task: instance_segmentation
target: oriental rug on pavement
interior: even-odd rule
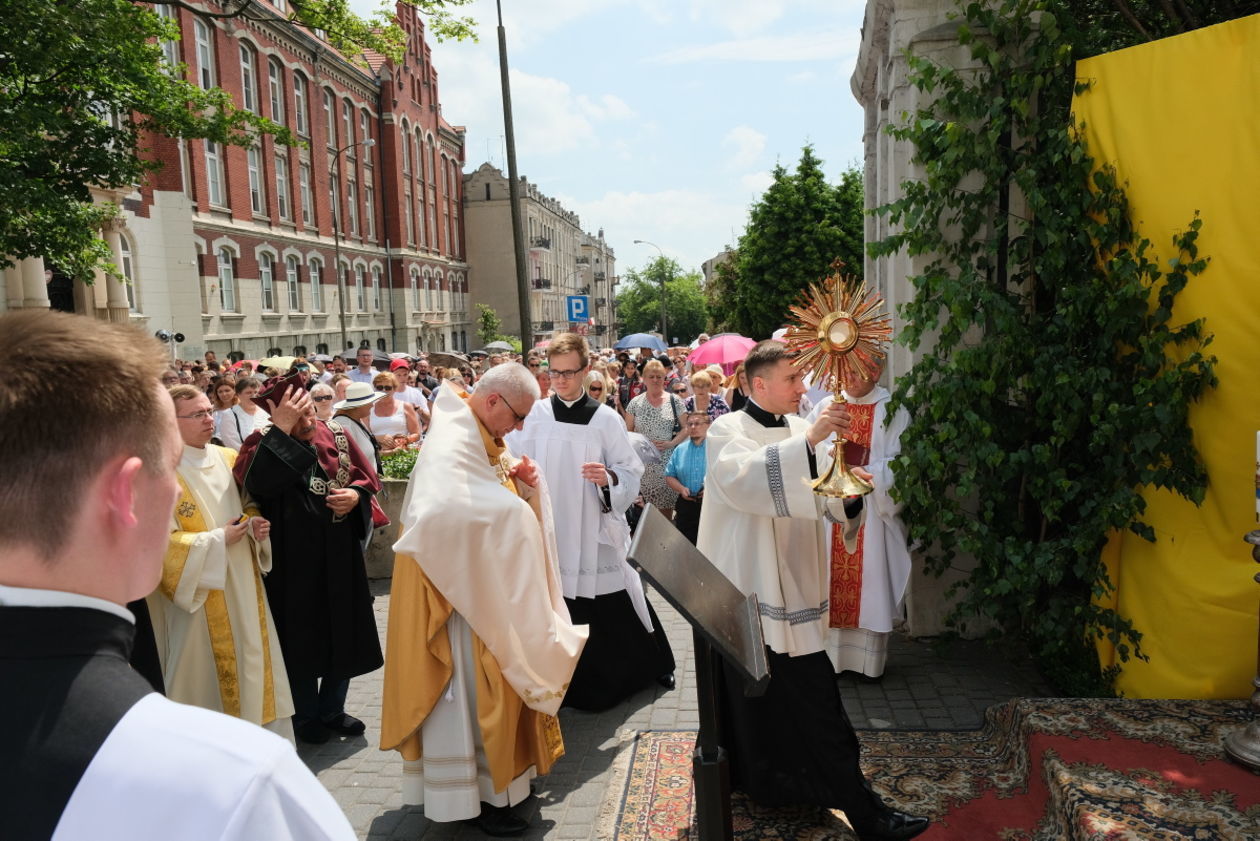
[[[1225,735],[1249,721],[1250,711],[1245,701],[1206,701],[1091,699],[1018,699],[988,709],[984,726],[972,731],[861,730],[864,769],[877,791],[900,810],[931,816],[934,824],[920,839],[1000,839],[1004,841],[1058,841],[1062,839],[1207,839],[1237,841],[1260,838],[1260,777],[1225,759],[1222,746]],[[628,735],[608,789],[597,837],[619,841],[658,841],[696,838],[690,767],[695,731],[648,731]],[[737,792],[732,801],[734,835],[740,841],[852,841],[855,837],[839,814],[811,808],[773,809],[757,807]]]

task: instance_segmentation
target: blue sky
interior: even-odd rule
[[[633,240],[652,240],[686,269],[695,269],[741,233],[750,207],[768,185],[776,161],[792,169],[804,144],[813,143],[830,179],[861,161],[862,113],[850,90],[865,3],[860,0],[502,0],[507,35],[519,172],[580,215],[583,228],[593,233],[601,226],[618,256],[619,272],[648,263],[658,252]],[[444,115],[451,124],[467,126],[467,171],[487,160],[505,170],[494,0],[477,0],[469,12],[479,23],[480,43],[433,44]]]

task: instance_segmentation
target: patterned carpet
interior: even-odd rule
[[[1249,709],[1244,701],[1020,699],[989,709],[984,727],[974,731],[862,730],[863,765],[874,786],[889,802],[908,812],[932,816],[934,823],[921,839],[999,839],[1003,841],[1084,841],[1126,839],[1253,841],[1260,838],[1260,778],[1223,758],[1223,736],[1248,721]],[[691,782],[692,731],[651,731],[631,734],[624,747],[602,813],[598,837],[615,841],[659,841],[696,838]],[[841,813],[808,808],[770,809],[759,807],[737,793],[731,802],[735,835],[739,841],[854,841]]]

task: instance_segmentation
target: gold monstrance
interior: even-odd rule
[[[892,333],[891,318],[880,310],[885,300],[878,292],[868,291],[864,281],[851,275],[842,275],[839,263],[833,265],[833,273],[818,283],[813,283],[790,310],[797,321],[787,327],[784,338],[790,350],[797,354],[794,363],[798,368],[812,372],[813,379],[832,391],[837,404],[846,402],[842,392],[850,378],[861,375],[873,378],[879,372],[879,363],[886,355],[885,346]],[[855,474],[845,464],[843,451],[844,439],[837,439],[832,446],[832,463],[827,473],[812,484],[815,494],[830,497],[849,497],[867,494],[874,488]]]

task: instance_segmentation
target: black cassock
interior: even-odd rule
[[[316,676],[328,679],[347,679],[373,671],[384,664],[361,547],[370,522],[370,501],[380,482],[363,468],[362,456],[351,442],[351,460],[344,485],[360,490],[359,505],[340,519],[325,505],[329,479],[336,477],[337,451],[331,431],[320,421],[312,445],[301,442],[273,427],[251,435],[243,445],[235,469],[237,479],[259,505],[262,515],[271,522],[273,566],[264,583],[286,665],[291,676]]]

